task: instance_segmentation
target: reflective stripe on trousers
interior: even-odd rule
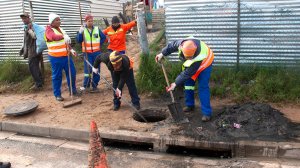
[[[210,103],[210,93],[209,82],[212,69],[212,65],[210,65],[210,66],[203,70],[200,74],[197,79],[198,81],[198,94],[200,101],[202,114],[207,116],[211,116],[212,110]],[[184,90],[185,94],[185,105],[190,107],[195,106],[194,93],[194,89],[192,89],[195,85],[195,81],[190,78],[185,83],[185,88],[188,88]]]
[[[92,76],[92,67],[89,66],[86,62],[85,60],[84,62],[84,76],[83,87],[88,88],[89,88],[91,83],[93,88],[96,88],[100,80],[100,67],[101,69],[100,65],[98,69],[99,74],[95,74],[94,72]],[[100,50],[99,52],[89,53],[87,53],[88,61],[93,65],[97,56],[102,53],[100,52]],[[91,77],[93,77],[92,80],[92,82],[91,81]],[[90,71],[90,75],[89,73]],[[84,54],[85,56],[85,53]]]

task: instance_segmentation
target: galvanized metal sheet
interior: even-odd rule
[[[10,58],[12,59],[23,60],[23,57],[19,57],[18,54],[23,42],[23,24],[19,16],[23,11],[30,12],[29,5],[29,0],[17,0],[13,1],[7,0],[0,0],[0,61]],[[79,10],[78,1],[74,0],[50,0],[52,1],[44,0],[31,0],[33,9],[33,17],[35,22],[40,25],[44,26],[48,25],[48,15],[52,12],[56,13],[61,16],[62,24],[61,26],[68,34],[74,41],[76,33],[80,26],[80,17]],[[81,9],[83,15],[89,11],[90,11],[90,1],[86,0],[81,0]],[[45,59],[43,60],[47,60],[46,54],[46,50],[44,53]]]
[[[3,113],[6,115],[16,116],[23,115],[33,112],[37,109],[38,105],[39,104],[35,101],[31,100],[30,101],[26,101],[22,102],[9,106],[8,107],[4,109]]]
[[[165,0],[166,36],[168,42],[186,37],[191,35],[204,41],[212,48],[215,54],[215,65],[234,65],[238,62],[244,64],[251,64],[255,63],[265,65],[273,64],[280,65],[295,66],[299,64],[300,60],[300,5],[299,0],[208,0]],[[172,54],[171,60],[178,60],[176,54]]]
[[[122,12],[123,14],[123,3],[119,1],[113,0],[100,0],[102,1],[96,0],[92,0],[91,9],[92,12],[95,17],[96,21],[97,19],[101,25],[100,25],[102,28],[103,29],[106,27],[103,21],[103,18],[107,18],[108,19],[110,24],[111,19],[113,16],[117,16],[119,12]]]

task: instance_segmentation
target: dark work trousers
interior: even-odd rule
[[[40,61],[42,57],[42,53],[41,53],[36,56],[31,58],[30,57],[28,61],[29,65],[29,69],[31,74],[33,78],[35,83],[35,87],[42,87],[43,83],[43,78],[40,68],[39,63],[40,65]]]
[[[126,84],[128,88],[129,93],[131,97],[131,101],[133,105],[140,105],[140,99],[138,95],[137,90],[135,83],[133,70],[131,69],[130,68],[128,79],[127,77]],[[120,75],[118,74],[111,73],[113,81],[113,88],[116,89],[117,89],[118,84],[120,79]],[[120,106],[121,102],[119,97],[118,99],[114,91],[114,100],[113,98],[114,105]],[[121,91],[123,94],[122,90]]]

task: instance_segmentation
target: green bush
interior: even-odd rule
[[[162,30],[150,45],[149,50],[150,48],[150,52],[149,56],[147,55],[143,55],[143,53],[140,57],[140,65],[139,67],[136,81],[139,92],[143,93],[150,92],[155,96],[157,96],[165,92],[166,83],[161,66],[155,62],[155,55],[161,52],[161,47],[159,46],[164,39],[164,30]],[[175,79],[180,72],[181,70],[181,64],[176,63],[172,63],[168,61],[165,59],[165,61],[163,61],[170,83],[174,82]]]
[[[152,92],[154,96],[156,96],[164,92],[165,92],[166,83],[161,66],[155,62],[155,54],[150,54],[150,56],[148,56],[142,55],[140,65],[137,76],[137,84],[139,91],[143,93],[148,92]],[[167,61],[164,61],[165,68],[167,72],[170,83],[174,81],[180,71],[180,64],[175,63],[171,63]]]
[[[212,86],[211,88],[212,92],[212,96],[230,97],[238,101],[249,101],[247,100],[266,101],[276,102],[283,101],[300,101],[300,85],[299,70],[295,70],[291,68],[277,67],[260,67],[255,65],[253,66],[241,66],[239,71],[234,70],[236,69],[225,67],[214,67],[212,74],[211,80]]]
[[[3,83],[15,83],[20,82],[29,77],[30,75],[29,68],[28,70],[28,65],[17,60],[11,59],[8,60],[0,62],[0,82]]]

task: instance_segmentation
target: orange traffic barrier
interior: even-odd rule
[[[107,160],[106,158],[106,154],[98,129],[96,124],[95,121],[91,121],[90,130],[90,134],[89,143],[90,145],[88,158],[89,164],[89,168],[108,168]]]

